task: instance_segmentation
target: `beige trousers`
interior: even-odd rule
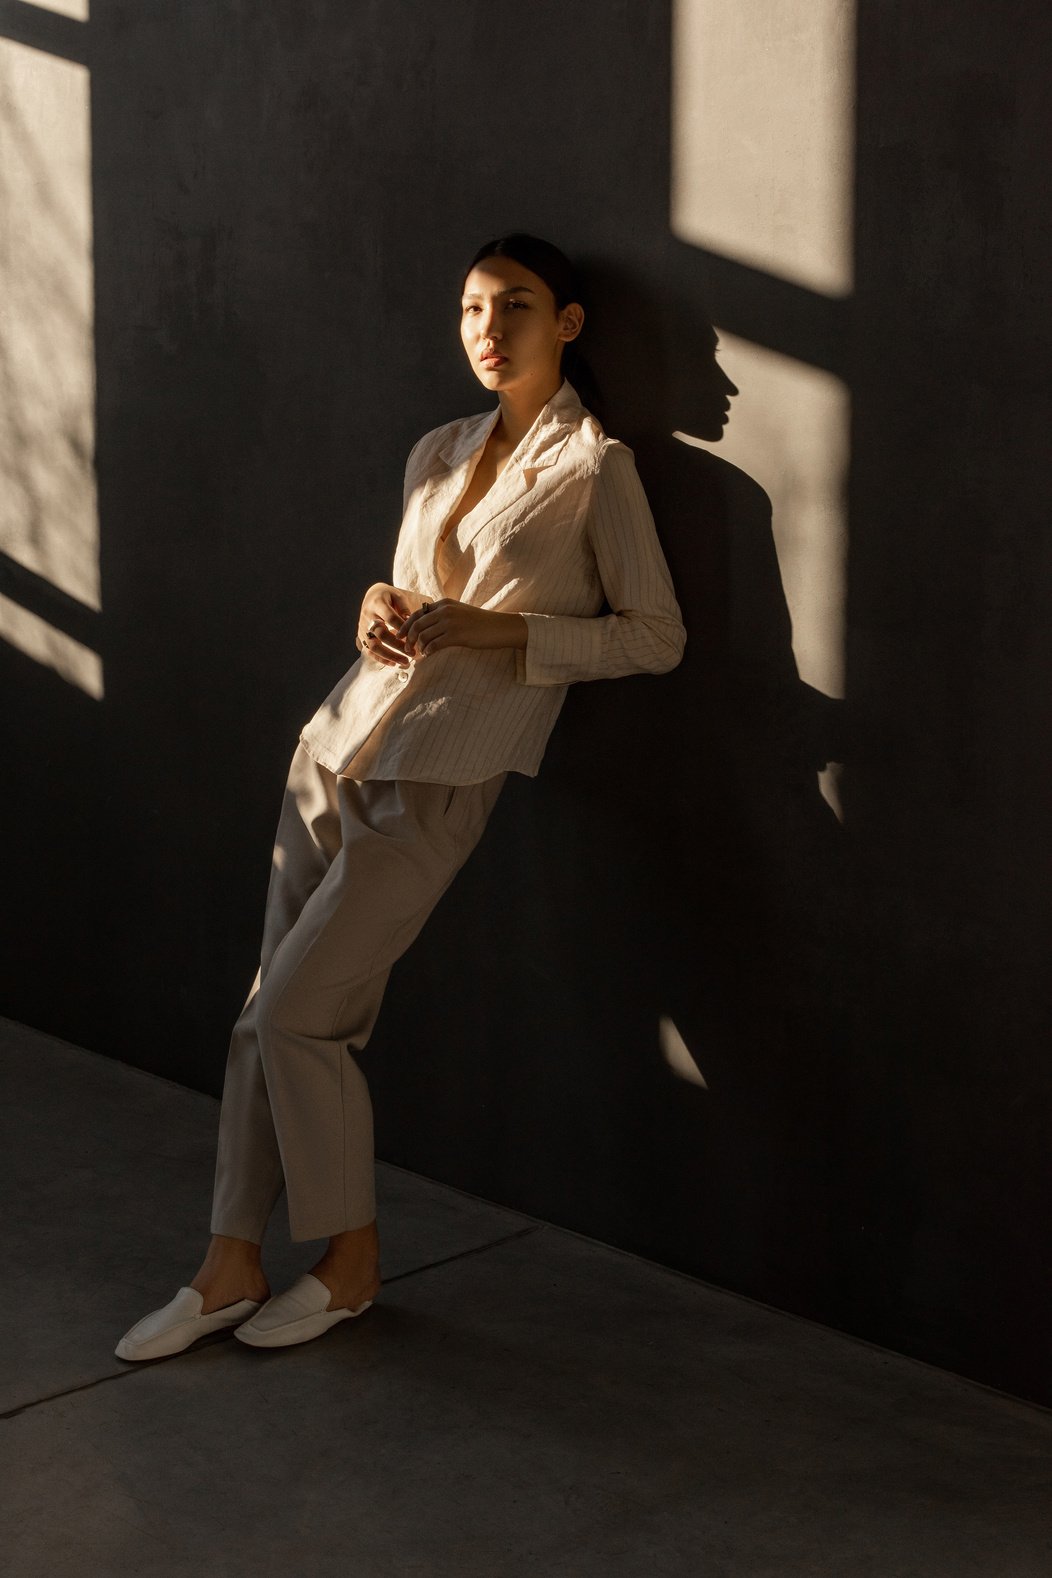
[[[315,1239],[369,1224],[376,1215],[372,1109],[366,1079],[351,1053],[368,1043],[393,963],[407,949],[481,836],[507,775],[468,785],[339,778],[297,747],[291,764],[274,850],[259,971],[231,1037],[222,1100],[210,1231],[261,1243],[272,1208],[285,1187],[292,1241]]]

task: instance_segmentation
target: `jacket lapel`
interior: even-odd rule
[[[582,408],[577,394],[565,379],[560,390],[542,409],[535,422],[507,463],[489,492],[455,532],[460,550],[465,549],[492,520],[515,504],[533,488],[538,473],[555,464],[566,441],[579,424]],[[481,450],[483,440],[476,446]]]
[[[456,529],[457,546],[463,551],[496,516],[503,513],[531,490],[538,474],[555,463],[566,441],[579,424],[583,407],[571,385],[565,379],[559,391],[544,407],[488,493]],[[467,420],[437,454],[446,469],[427,479],[420,488],[418,528],[418,584],[430,596],[442,596],[436,561],[439,539],[443,525],[463,495],[485,443],[496,424],[501,407]]]
[[[445,521],[463,494],[477,458],[499,415],[499,405],[495,410],[467,420],[438,453],[442,468],[419,484],[416,501],[417,517],[415,532],[416,586],[430,598],[442,597],[441,583],[436,564],[438,539]]]

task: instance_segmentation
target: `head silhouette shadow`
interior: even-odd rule
[[[633,450],[688,630],[685,658],[672,673],[572,687],[550,750],[552,811],[574,819],[575,847],[591,882],[566,890],[568,970],[587,971],[601,957],[606,994],[598,1012],[611,1047],[629,1034],[652,1036],[659,1020],[672,1019],[710,1088],[680,1083],[676,1103],[663,1091],[661,1066],[622,1068],[644,1112],[658,1102],[667,1122],[711,1149],[712,1176],[733,1165],[732,1151],[757,1168],[782,1167],[793,1211],[820,1206],[822,1170],[800,1157],[810,1115],[822,1107],[835,1006],[825,986],[837,926],[840,826],[820,791],[818,773],[828,760],[843,760],[836,734],[838,706],[799,679],[767,493],[744,471],[703,446],[718,443],[734,414],[734,368],[720,363],[718,335],[701,301],[660,295],[639,280],[592,269],[589,304],[597,327],[588,355],[603,397],[603,426]],[[728,1255],[741,1222],[731,1210],[711,1232],[726,1235]],[[570,788],[583,793],[588,809],[570,811]],[[723,1128],[711,1126],[716,1100]],[[772,1235],[787,1229],[773,1216]]]
[[[842,707],[800,680],[792,643],[792,624],[781,578],[769,495],[749,474],[712,451],[733,419],[739,388],[720,357],[719,337],[704,302],[687,288],[659,293],[643,280],[607,269],[591,269],[590,302],[599,326],[591,359],[603,398],[603,419],[609,433],[631,446],[651,506],[687,627],[688,643],[683,663],[655,689],[636,679],[620,683],[609,705],[647,694],[647,714],[655,721],[675,712],[682,750],[697,756],[696,775],[705,777],[703,758],[717,741],[723,751],[766,763],[766,782],[772,772],[808,779],[817,794],[816,774],[829,760],[844,760]]]

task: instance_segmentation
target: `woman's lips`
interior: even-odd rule
[[[507,357],[499,353],[490,353],[481,357],[480,361],[483,366],[494,367],[501,365],[507,360]]]

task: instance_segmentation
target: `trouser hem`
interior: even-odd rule
[[[315,1230],[305,1231],[301,1229],[294,1232],[290,1230],[290,1240],[294,1243],[299,1243],[329,1238],[346,1231],[353,1231],[371,1225],[376,1219],[375,1212],[364,1221],[348,1221],[344,1219],[340,1224],[330,1223]]]
[[[213,1217],[210,1223],[210,1234],[241,1239],[261,1246],[265,1235],[266,1223],[261,1227],[257,1224],[249,1224],[235,1220],[217,1219]]]

